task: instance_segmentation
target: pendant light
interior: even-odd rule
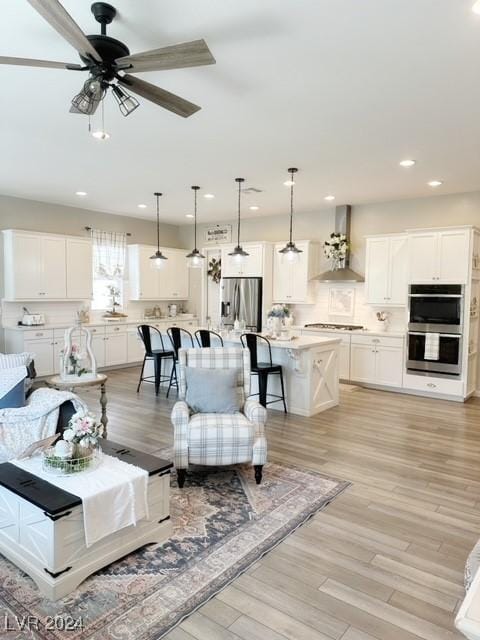
[[[160,250],[160,232],[159,209],[159,199],[162,194],[163,193],[155,192],[154,195],[156,198],[157,227],[157,250],[154,255],[150,256],[150,258],[153,262],[152,263],[155,268],[160,269],[163,267],[164,261],[168,259],[164,256]]]
[[[194,248],[186,257],[188,261],[188,266],[191,268],[199,268],[202,266],[205,256],[201,254],[197,248],[197,193],[200,188],[199,186],[192,186],[191,189],[194,190]]]
[[[298,168],[289,168],[290,178],[285,184],[290,186],[290,217],[289,240],[283,249],[279,251],[283,258],[290,263],[298,262],[299,258],[299,254],[303,252],[295,244],[292,239],[293,221],[293,207],[294,187],[295,183],[294,178],[295,173],[298,172]]]
[[[243,182],[245,181],[244,178],[236,178],[235,180],[238,184],[238,215],[237,238],[237,245],[233,251],[228,254],[228,255],[232,256],[237,264],[243,263],[245,258],[249,255],[246,251],[244,251],[240,244],[240,236],[241,214],[241,187]]]

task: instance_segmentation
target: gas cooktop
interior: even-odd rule
[[[356,331],[365,329],[360,325],[356,325],[325,323],[314,323],[310,324],[306,324],[304,328],[323,329],[335,330],[348,331]]]

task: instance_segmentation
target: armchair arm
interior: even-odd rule
[[[265,464],[267,459],[267,442],[265,434],[265,425],[267,418],[267,410],[257,401],[253,399],[247,399],[244,405],[243,411],[245,416],[255,427],[255,431],[252,454],[252,465],[256,466]]]
[[[257,401],[253,399],[246,399],[243,409],[243,413],[250,422],[260,425],[264,426],[266,422],[267,418],[267,412],[265,408]]]
[[[171,415],[171,421],[174,427],[174,463],[176,468],[181,469],[188,469],[188,426],[190,418],[190,411],[188,405],[185,401],[177,401],[173,408]]]

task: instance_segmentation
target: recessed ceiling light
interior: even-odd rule
[[[259,210],[260,207],[256,205],[251,205],[249,208],[250,210],[255,211]]]
[[[291,180],[287,180],[283,183],[284,185],[285,186],[290,187],[294,185],[295,185],[295,181]]]
[[[110,134],[105,131],[99,130],[95,130],[91,135],[95,138],[102,141],[107,140],[110,138]]]
[[[409,168],[415,165],[416,163],[416,161],[412,159],[405,159],[407,160],[403,160],[399,163],[400,165],[401,166],[405,168]]]
[[[480,15],[480,0],[477,0],[472,7],[472,10],[475,14]]]
[[[437,180],[433,180],[429,182],[428,181],[428,185],[433,188],[435,188],[440,186],[444,183],[441,181]]]
[[[185,217],[188,218],[194,218],[194,214],[186,214]]]
[[[82,197],[87,195],[87,192],[83,191],[77,191],[74,193],[78,196]]]
[[[137,207],[143,209],[147,208],[147,205],[145,204],[138,204]]]
[[[335,196],[333,195],[329,195],[324,198],[327,201],[331,201],[335,200]]]
[[[215,195],[210,193],[205,193],[203,197],[207,199],[211,199],[215,198]]]

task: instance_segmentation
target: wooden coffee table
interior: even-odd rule
[[[8,462],[0,464],[0,511],[4,519],[0,530],[0,552],[33,579],[42,594],[52,600],[63,598],[94,572],[120,558],[149,543],[162,543],[170,537],[172,530],[169,511],[170,472],[173,464],[169,461],[126,447],[108,440],[101,440],[101,446],[104,453],[146,470],[149,474],[148,495],[149,516],[133,526],[128,526],[97,542],[87,548],[85,541],[82,499]]]
[[[47,386],[59,390],[75,392],[77,389],[98,386],[100,387],[101,422],[103,426],[103,437],[107,438],[107,429],[108,419],[106,409],[107,405],[106,384],[108,376],[104,374],[97,374],[95,378],[90,378],[86,377],[82,380],[81,376],[78,380],[65,380],[57,375],[47,379],[46,382]]]

